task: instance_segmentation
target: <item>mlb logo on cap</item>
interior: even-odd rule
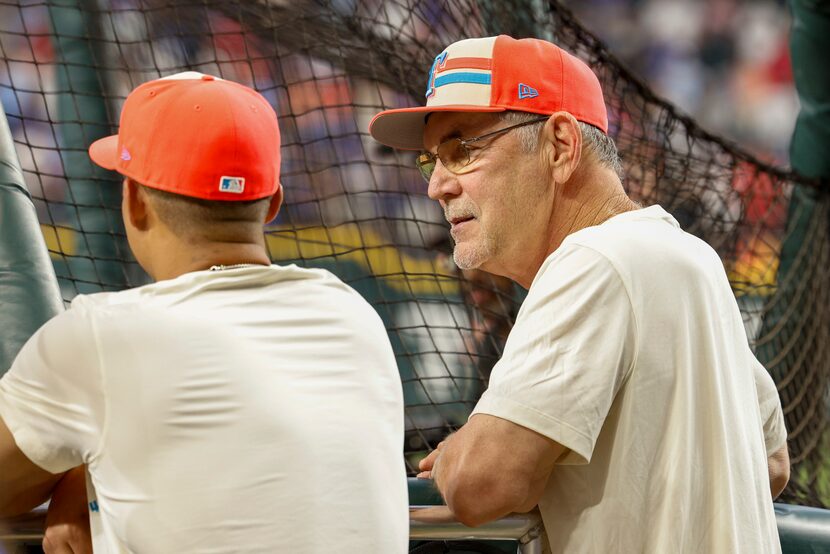
[[[224,192],[240,194],[244,192],[245,179],[241,177],[222,176],[220,179],[219,191]]]

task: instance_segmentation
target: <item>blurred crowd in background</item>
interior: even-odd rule
[[[764,160],[781,165],[787,164],[789,143],[799,105],[793,85],[788,43],[791,19],[785,0],[568,0],[567,4],[584,24],[607,44],[610,50],[660,95],[697,120],[705,129],[729,139]]]

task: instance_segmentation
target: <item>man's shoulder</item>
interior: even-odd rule
[[[612,217],[600,224],[584,228],[568,236],[562,244],[584,245],[601,252],[610,248],[615,249],[632,245],[640,246],[636,244],[646,238],[651,243],[661,240],[677,240],[686,235],[682,230],[676,220],[658,204],[649,207],[622,213]]]
[[[217,271],[202,271],[185,274],[178,277],[116,292],[103,292],[78,296],[72,301],[70,310],[79,316],[97,320],[127,316],[133,318],[158,312],[169,314],[171,309],[177,312],[188,313],[206,307],[213,309],[222,306],[232,309],[243,306],[260,309],[276,309],[299,304],[305,305],[308,309],[327,310],[331,313],[342,311],[353,314],[346,319],[374,313],[374,309],[360,294],[334,274],[324,269],[300,267],[293,264],[249,267]]]
[[[189,297],[210,291],[221,291],[242,294],[256,294],[264,288],[275,286],[293,287],[326,286],[345,291],[353,290],[336,276],[325,269],[300,267],[294,264],[279,265],[247,267],[216,271],[199,271],[187,273],[174,278],[146,284],[118,291],[78,295],[72,300],[71,307],[75,309],[91,309],[140,303],[145,306],[159,300],[181,297]]]
[[[668,212],[657,204],[649,207],[620,214],[599,225],[585,228],[567,237],[562,246],[566,248],[587,248],[607,259],[620,271],[644,269],[650,271],[656,263],[663,269],[674,266],[687,267],[700,267],[720,264],[719,258],[712,248],[703,240],[683,230],[675,219]]]

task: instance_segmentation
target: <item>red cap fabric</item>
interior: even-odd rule
[[[387,110],[375,115],[369,127],[369,132],[376,140],[391,147],[410,150],[423,150],[423,133],[427,115],[439,111],[496,112],[511,110],[542,114],[550,114],[560,111],[570,112],[577,120],[596,126],[606,133],[608,126],[606,106],[598,79],[585,63],[551,43],[538,39],[515,39],[505,35],[494,37],[463,40],[452,44],[436,57],[430,72],[426,96],[428,103],[423,107]]]
[[[185,72],[142,84],[127,97],[121,113],[119,134],[98,140],[89,147],[89,155],[96,164],[124,175],[146,186],[172,193],[209,200],[234,201],[249,201],[273,195],[279,187],[280,137],[276,114],[265,98],[255,91],[240,84],[195,72]]]

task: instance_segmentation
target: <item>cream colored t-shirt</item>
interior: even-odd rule
[[[681,230],[675,220],[658,205],[614,217],[603,224],[574,233],[545,261],[533,282],[486,391],[474,412],[494,415],[536,431],[569,448],[553,471],[539,506],[553,553],[689,553],[761,554],[780,551],[768,476],[767,456],[785,444],[786,434],[780,403],[772,379],[751,353],[738,307],[719,257],[706,243]]]
[[[357,293],[326,271],[273,266],[197,272],[132,290],[76,297],[70,309],[47,323],[27,343],[0,384],[0,413],[22,451],[39,466],[54,473],[88,463],[105,538],[95,546],[108,552],[163,553],[260,553],[329,554],[336,552],[403,554],[408,544],[408,502],[403,457],[403,406],[401,382],[387,334],[378,315]]]

